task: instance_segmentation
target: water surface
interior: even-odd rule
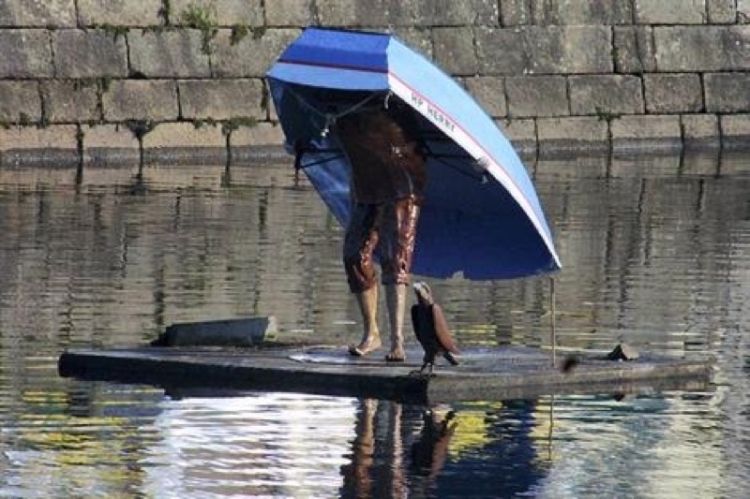
[[[5,170],[0,177],[0,497],[381,497],[385,496],[496,497],[744,497],[750,477],[749,369],[750,287],[750,157],[589,158],[529,163],[565,268],[555,277],[559,348],[607,351],[623,340],[644,351],[682,358],[711,356],[716,370],[710,386],[635,396],[550,396],[528,401],[484,401],[427,408],[382,401],[266,393],[230,398],[191,393],[167,394],[154,387],[82,382],[57,377],[55,362],[64,348],[141,345],[173,323],[274,314],[280,323],[279,338],[345,344],[358,336],[358,308],[347,290],[340,262],[342,232],[305,180],[296,181],[288,164],[156,167],[138,173],[129,169],[54,170]],[[478,283],[458,278],[431,282],[462,345],[549,345],[549,284],[546,278]]]

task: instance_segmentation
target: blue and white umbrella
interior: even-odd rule
[[[389,95],[395,95],[410,106],[420,118],[420,134],[428,151],[427,180],[412,269],[415,274],[441,278],[461,273],[468,279],[497,279],[523,277],[558,270],[561,266],[550,231],[533,185],[515,150],[493,121],[460,85],[426,58],[390,34],[307,28],[282,54],[267,74],[273,101],[289,147],[304,144],[298,163],[341,224],[348,220],[350,207],[350,167],[347,159],[328,127],[339,117],[377,99],[387,100]]]

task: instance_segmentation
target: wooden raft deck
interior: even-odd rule
[[[538,349],[515,347],[465,350],[460,357],[461,365],[452,368],[441,358],[434,377],[428,378],[408,374],[420,366],[421,350],[407,350],[409,361],[403,364],[386,363],[381,352],[367,358],[352,358],[343,347],[318,347],[275,349],[254,349],[147,347],[138,349],[74,350],[63,353],[59,360],[60,376],[83,379],[156,385],[171,390],[198,388],[245,391],[278,391],[386,399],[422,404],[471,400],[491,400],[529,398],[547,394],[595,393],[627,393],[668,389],[704,388],[709,379],[711,366],[708,362],[642,357],[628,362],[607,360],[602,356],[578,355],[579,364],[566,373],[552,368],[550,355]]]

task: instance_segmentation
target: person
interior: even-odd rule
[[[373,256],[377,257],[381,268],[381,281],[384,287],[390,332],[390,350],[386,356],[386,361],[401,362],[405,360],[403,327],[406,294],[415,242],[417,225],[426,179],[426,161],[423,147],[419,139],[417,117],[407,105],[393,95],[376,105],[363,106],[338,118],[332,129],[351,166],[351,215],[346,228],[343,247],[343,262],[350,291],[355,294],[363,320],[363,333],[360,343],[349,347],[349,353],[354,356],[365,356],[381,347],[377,316],[378,310],[378,286]]]

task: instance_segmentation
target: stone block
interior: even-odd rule
[[[736,175],[745,178],[750,175],[750,164],[747,160],[748,143],[746,142],[743,144],[738,144],[738,148],[733,148],[730,144],[729,148],[721,151],[719,167],[717,174],[725,177]]]
[[[102,124],[93,127],[82,125],[81,130],[83,150],[83,161],[86,166],[126,166],[137,165],[140,160],[140,145],[132,131],[125,126],[113,124]]]
[[[685,115],[681,116],[681,121],[683,144],[686,149],[714,149],[720,147],[720,140],[718,119],[717,115],[696,114],[694,115]]]
[[[259,37],[249,36],[234,44],[232,43],[230,30],[220,30],[212,43],[212,67],[213,75],[217,77],[253,77],[262,78],[273,63],[288,45],[300,35],[300,29],[269,29]]]
[[[657,150],[651,151],[647,149],[648,145],[637,142],[633,147],[621,148],[613,151],[608,171],[608,175],[613,178],[626,178],[639,179],[651,177],[660,177],[675,178],[680,174],[682,163],[682,155],[678,153],[679,149]]]
[[[511,120],[496,120],[497,125],[512,144],[514,148],[519,154],[526,155],[535,154],[537,150],[537,133],[535,120],[531,119],[515,119]]]
[[[262,122],[250,127],[244,125],[233,130],[230,135],[230,145],[232,148],[243,147],[266,146],[279,146],[284,143],[285,137],[282,129],[279,125],[266,122]]]
[[[446,0],[421,1],[381,0],[385,9],[387,25],[434,26],[458,26],[485,25],[498,26],[498,2],[490,0],[466,0],[462,1]],[[369,16],[378,16],[372,12],[368,12]],[[372,26],[382,23],[367,23]]]
[[[128,127],[120,124],[98,124],[93,126],[85,125],[81,125],[81,129],[83,140],[83,145],[84,151],[95,148],[113,148],[133,150],[137,151],[140,147],[138,139]]]
[[[506,101],[504,79],[499,77],[485,76],[477,76],[465,79],[465,85],[470,94],[474,97],[489,115],[495,118],[503,117],[507,117],[507,105]]]
[[[553,2],[546,0],[529,0],[529,8],[531,15],[532,24],[544,26],[555,25],[610,25],[631,24],[633,16],[632,2],[614,1],[568,0],[557,0]]]
[[[717,71],[735,71],[750,70],[750,25],[734,25],[732,26],[666,26],[654,27],[654,38],[657,67],[660,72],[694,72]]]
[[[0,5],[0,27],[27,27],[56,28],[69,28],[76,27],[76,9],[75,0],[50,0],[40,1],[18,0],[4,0]]]
[[[164,4],[163,0],[77,0],[78,22],[82,27],[99,26],[146,26],[159,25],[163,23],[161,12]]]
[[[750,23],[750,0],[737,0],[736,9],[737,7],[737,22],[744,24]]]
[[[531,24],[532,17],[530,7],[528,0],[503,0],[500,4],[500,24],[504,27],[511,27]]]
[[[682,144],[680,121],[680,117],[676,115],[643,115],[639,116],[624,116],[612,120],[610,124],[613,152],[624,152],[636,150],[654,152],[676,152],[681,150]]]
[[[750,150],[750,114],[735,114],[733,115],[724,115],[720,117],[723,148],[727,150],[740,150],[745,151]]]
[[[485,75],[515,75],[527,73],[526,36],[526,28],[503,29],[483,28],[476,28],[475,33],[479,73]]]
[[[191,120],[202,119],[225,120],[238,117],[247,117],[260,120],[266,118],[266,111],[261,107],[264,93],[263,82],[259,79],[234,79],[230,80],[198,80],[180,81],[178,85],[182,115],[182,118]]]
[[[566,116],[570,114],[568,104],[566,80],[564,76],[521,76],[519,77],[507,77],[505,83],[509,117]]]
[[[232,162],[243,162],[261,157],[279,157],[286,161],[291,165],[293,159],[285,155],[282,146],[285,141],[284,133],[279,125],[263,122],[251,127],[240,127],[231,131],[229,138],[230,153]]]
[[[52,164],[56,166],[72,166],[77,164],[79,160],[78,150],[77,125],[52,125],[45,128],[40,128],[29,126],[6,128],[0,127],[0,166],[18,166],[27,165],[42,166]]]
[[[706,97],[706,112],[712,112],[727,113],[750,112],[750,73],[709,73],[704,76],[705,91]]]
[[[652,35],[653,31],[653,27],[639,26],[618,26],[614,28],[614,36],[613,40],[614,46],[613,54],[615,65],[615,71],[619,73],[635,73],[652,72],[656,70],[656,65],[655,52]]]
[[[263,26],[264,22],[263,0],[170,0],[170,23],[177,25],[184,25],[189,18],[191,11],[200,13],[218,26],[225,26],[246,25],[252,27]],[[279,0],[273,0],[274,3]]]
[[[117,36],[102,30],[59,30],[52,33],[54,58],[57,78],[66,78],[124,77],[128,74],[127,51],[124,36]]]
[[[437,64],[447,72],[454,75],[473,75],[477,73],[478,66],[474,43],[473,29],[470,27],[457,27],[453,28],[437,28],[433,29],[433,41],[434,47],[433,52],[435,56]]]
[[[131,73],[149,77],[210,77],[210,71],[209,56],[203,46],[203,33],[196,29],[180,29],[160,32],[137,30],[132,31],[128,36],[131,69]]]
[[[572,76],[568,77],[571,111],[572,115],[597,115],[601,116],[625,114],[639,114],[644,112],[644,106],[640,78],[632,75],[591,75],[587,76]]]
[[[734,24],[737,20],[737,4],[736,0],[711,0],[706,2],[709,23],[714,24]]]
[[[642,24],[654,24],[658,25],[669,24],[702,24],[707,21],[706,0],[682,0],[676,1],[654,0],[635,0],[635,18],[637,23]]]
[[[150,148],[173,147],[175,148],[204,147],[212,147],[225,148],[226,144],[226,138],[220,126],[196,126],[192,123],[182,122],[170,122],[159,124],[150,132],[145,135],[143,139],[143,149]]]
[[[172,81],[156,80],[121,80],[113,82],[108,90],[103,92],[102,99],[104,118],[108,121],[118,121],[137,120],[152,121],[173,120],[177,119],[179,112],[176,84]]]
[[[490,0],[469,0],[458,2],[449,0],[423,1],[383,0],[340,0],[332,2],[317,2],[317,21],[322,25],[331,26],[366,27],[405,26],[421,27],[444,26],[498,25],[498,9],[497,2]]]
[[[191,123],[181,122],[177,123],[161,123],[143,137],[144,163],[152,164],[157,163],[187,163],[200,164],[204,162],[225,162],[227,153],[226,138],[220,126],[205,126],[197,127]]]
[[[378,5],[373,2],[368,3],[360,0],[335,0],[337,1],[316,2],[317,8],[317,19],[320,24],[326,26],[362,26],[361,22],[370,10],[377,12],[379,8],[382,13],[382,5]],[[381,19],[381,25],[385,23],[385,19]]]
[[[265,4],[266,16],[266,25],[273,27],[296,27],[316,24],[313,6],[315,4],[314,0],[275,0]]]
[[[480,73],[506,75],[531,74],[599,73],[610,73],[613,69],[612,54],[612,30],[606,26],[561,26],[539,27],[526,27],[497,29],[480,27],[476,29],[476,42]]]
[[[398,38],[409,47],[421,53],[430,59],[434,61],[432,30],[428,28],[406,27],[400,26],[402,27],[397,27],[391,32]]]
[[[23,125],[38,123],[42,117],[41,97],[39,91],[39,87],[37,82],[18,81],[8,80],[0,80],[0,124],[17,123]]]
[[[54,148],[73,149],[77,149],[77,127],[74,125],[53,125],[45,128],[39,128],[34,126],[4,127],[0,127],[0,151],[7,151],[17,149]]]
[[[700,112],[703,108],[703,88],[698,74],[687,73],[665,74],[643,74],[645,93],[646,109],[647,113],[658,114]]]
[[[539,152],[541,157],[552,157],[565,156],[584,152],[591,153],[603,153],[609,150],[609,127],[607,121],[594,117],[566,117],[562,118],[537,118],[537,133],[539,145]]]
[[[52,63],[52,55],[50,43],[50,36],[48,30],[24,29],[5,29],[0,31],[0,47],[2,47],[2,57],[0,57],[0,78],[47,78],[54,76],[54,67]]]
[[[689,150],[689,154],[685,154],[681,156],[682,160],[679,169],[679,175],[684,176],[688,175],[711,176],[717,176],[722,174],[724,165],[720,160],[721,155],[717,145],[704,150],[691,148],[686,142],[685,148]],[[715,144],[719,144],[718,136]]]
[[[42,93],[46,118],[49,122],[76,122],[97,121],[102,118],[100,108],[99,89],[97,83],[85,82],[78,80],[52,80],[42,82]]]
[[[613,72],[612,49],[612,29],[608,26],[572,26],[556,27],[552,26],[545,28],[531,28],[527,33],[526,44],[528,48],[529,73],[609,73]]]

